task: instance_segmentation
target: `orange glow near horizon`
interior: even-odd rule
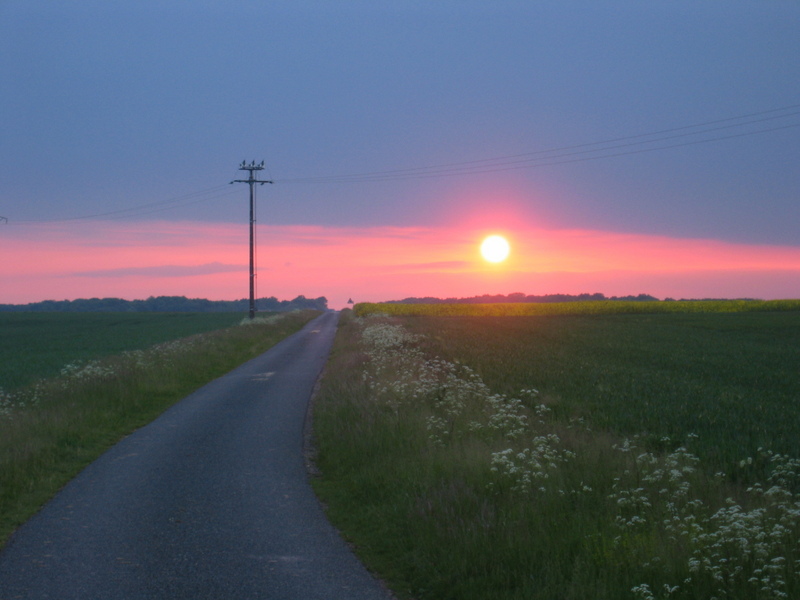
[[[474,224],[453,227],[397,227],[341,228],[313,226],[258,226],[258,295],[290,299],[302,294],[308,297],[327,296],[330,307],[341,308],[351,296],[355,301],[397,300],[413,296],[458,297],[519,292],[533,294],[601,292],[608,296],[647,293],[659,297],[744,297],[775,298],[800,297],[800,247],[754,245],[585,230],[551,230],[524,226],[504,227],[504,236],[512,239],[514,250],[500,268],[485,262],[475,250],[477,242],[494,233]],[[247,226],[186,222],[107,223],[84,222],[77,224],[8,225],[0,233],[0,274],[4,283],[0,295],[0,304],[95,297],[143,298],[165,294],[229,300],[248,296]]]

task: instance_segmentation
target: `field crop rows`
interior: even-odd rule
[[[314,483],[336,524],[352,539],[368,564],[385,577],[401,597],[447,599],[565,599],[790,598],[800,596],[800,422],[796,405],[800,390],[800,312],[742,312],[733,314],[669,314],[490,318],[343,318],[331,363],[315,408],[321,477]]]

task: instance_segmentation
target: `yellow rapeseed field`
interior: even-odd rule
[[[624,301],[610,300],[545,303],[502,303],[480,304],[456,303],[425,304],[381,303],[359,303],[354,306],[354,312],[357,317],[378,314],[394,316],[518,316],[606,314],[684,312],[735,312],[800,310],[800,299],[787,300],[708,300],[686,301]]]

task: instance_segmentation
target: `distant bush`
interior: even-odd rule
[[[152,296],[144,300],[127,300],[116,298],[97,298],[55,301],[51,300],[20,305],[0,304],[0,311],[11,312],[21,312],[25,311],[36,312],[247,312],[249,308],[249,299],[229,301],[215,301],[204,299],[191,299],[184,296]],[[300,295],[294,299],[280,301],[273,297],[256,299],[256,310],[274,312],[309,309],[314,310],[327,310],[327,300],[324,296],[313,299]]]

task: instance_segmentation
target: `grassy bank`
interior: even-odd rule
[[[81,469],[126,434],[151,421],[171,405],[202,385],[266,350],[301,327],[319,313],[315,311],[301,311],[268,318],[254,323],[173,340],[142,350],[131,351],[86,362],[73,363],[56,378],[46,379],[16,390],[12,394],[0,393],[0,543]]]
[[[530,599],[780,598],[800,596],[800,464],[795,455],[756,445],[760,428],[782,424],[786,436],[774,439],[791,447],[800,436],[794,406],[800,390],[796,368],[800,314],[676,315],[508,319],[505,329],[497,319],[342,319],[329,369],[314,410],[322,476],[314,483],[335,522],[355,543],[361,556],[403,597],[441,599]],[[716,410],[697,421],[688,420],[680,402]],[[688,387],[676,390],[661,384],[684,378]],[[772,386],[785,386],[778,396],[770,396]],[[718,440],[725,440],[725,452],[715,452]],[[763,353],[765,362],[747,364]]]

